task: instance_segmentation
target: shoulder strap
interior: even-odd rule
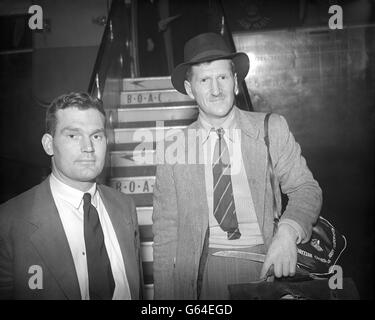
[[[274,228],[273,233],[275,234],[277,230],[277,227],[280,216],[280,214],[277,207],[276,192],[276,188],[278,188],[277,178],[276,177],[274,173],[272,160],[270,152],[269,129],[268,131],[269,123],[269,119],[271,115],[271,113],[267,113],[264,119],[264,139],[267,149],[267,171],[269,172],[270,176],[270,181],[272,190],[273,198],[273,202],[274,224]]]
[[[267,113],[264,119],[264,138],[266,146],[267,146],[268,154],[270,157],[269,148],[269,142],[268,127],[269,119],[271,115],[271,113]],[[271,160],[270,158],[269,160]]]
[[[204,271],[208,257],[209,245],[209,226],[208,226],[206,231],[205,236],[202,253],[200,258],[198,270],[197,285],[197,300],[201,299],[200,298],[203,282]]]

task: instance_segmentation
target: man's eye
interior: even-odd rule
[[[93,139],[96,140],[102,140],[103,139],[103,135],[97,134],[93,136]]]
[[[206,78],[202,78],[201,81],[203,83],[205,83],[209,80]]]
[[[77,139],[78,137],[78,135],[74,134],[70,134],[67,136],[71,139]]]
[[[221,77],[220,75],[220,79],[224,80],[228,77],[226,75],[222,75]]]

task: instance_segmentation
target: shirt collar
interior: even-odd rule
[[[203,133],[202,140],[202,144],[204,144],[208,139],[210,135],[210,134],[215,133],[216,135],[216,129],[219,129],[214,127],[199,114],[198,119],[199,122],[202,129],[202,135]],[[233,129],[236,127],[235,108],[232,108],[231,112],[229,114],[225,120],[221,125],[220,127],[224,129],[225,133],[228,133],[228,130]],[[228,139],[232,142],[233,142],[231,135],[227,134]]]
[[[51,172],[50,179],[50,184],[52,192],[60,198],[74,206],[77,210],[82,205],[83,201],[83,197],[84,193],[90,193],[91,197],[91,202],[96,208],[98,203],[97,196],[98,192],[97,191],[97,187],[95,182],[93,185],[88,191],[84,192],[69,186],[60,180]]]

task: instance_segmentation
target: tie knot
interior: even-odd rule
[[[91,194],[89,193],[84,193],[83,197],[84,205],[87,204],[91,204]]]
[[[219,127],[221,128],[216,129],[216,132],[220,139],[221,138],[222,138],[225,132],[223,128]]]

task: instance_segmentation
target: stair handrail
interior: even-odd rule
[[[134,53],[132,37],[132,19],[133,1],[129,0],[112,0],[105,28],[99,48],[92,73],[90,79],[88,87],[88,92],[93,95],[102,99],[106,79],[107,79],[110,68],[114,60],[118,61],[118,67],[116,72],[119,77],[133,77],[135,72],[134,59],[133,60]]]
[[[218,0],[219,7],[221,11],[222,15],[221,24],[221,28],[220,33],[226,40],[232,51],[235,52],[236,48],[231,30],[230,29],[222,0]],[[236,101],[237,105],[243,109],[250,111],[254,111],[248,89],[244,79],[239,85],[239,93],[236,97]],[[245,108],[241,107],[245,105]]]

